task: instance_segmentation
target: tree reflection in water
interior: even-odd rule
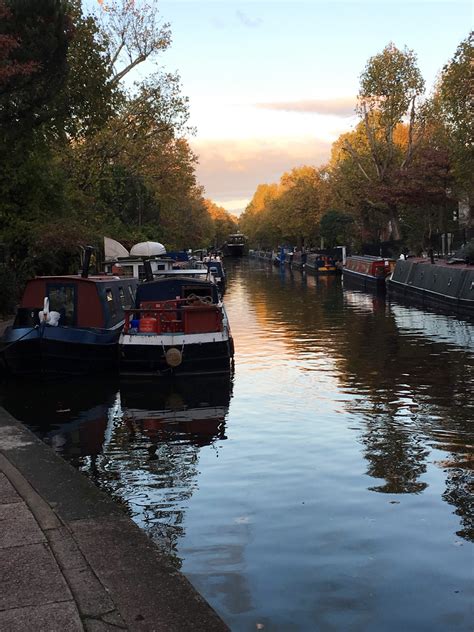
[[[266,274],[247,278],[246,297],[250,302],[255,301],[255,310],[264,328],[271,328],[273,323],[284,324],[290,334],[283,338],[295,356],[307,358],[323,352],[336,363],[342,391],[351,395],[344,407],[363,421],[360,440],[364,447],[363,453],[369,464],[367,475],[385,482],[369,487],[371,491],[386,493],[421,493],[428,485],[423,479],[432,447],[446,450],[453,455],[452,465],[446,466],[446,490],[443,499],[455,506],[464,526],[457,534],[471,540],[474,517],[470,482],[472,469],[472,422],[474,415],[472,388],[474,373],[472,340],[474,335],[472,323],[414,308],[405,308],[378,295],[339,288],[339,281],[333,277],[317,277],[279,270],[277,275],[270,269]],[[465,458],[460,459],[454,444],[458,441]],[[318,301],[312,300],[311,292],[315,289]],[[441,440],[439,434],[450,437],[449,441]]]

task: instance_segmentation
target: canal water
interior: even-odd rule
[[[9,385],[0,395],[3,405],[116,500],[167,554],[234,630],[299,631],[472,631],[474,572],[474,502],[472,478],[474,446],[474,324],[343,288],[339,278],[319,278],[270,267],[266,262],[244,259],[228,264],[228,291],[225,298],[236,346],[235,371],[231,379],[218,378],[149,383],[131,383],[102,379],[37,386]]]

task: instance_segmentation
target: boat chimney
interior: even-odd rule
[[[154,277],[152,268],[151,263],[149,259],[144,259],[143,262],[144,263],[145,277],[146,281],[153,281]]]
[[[82,278],[88,278],[91,259],[94,248],[91,246],[87,246],[85,249],[83,265],[81,275]]]

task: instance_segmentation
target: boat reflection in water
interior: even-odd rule
[[[182,563],[176,553],[179,540],[184,536],[186,511],[194,493],[199,487],[199,458],[204,451],[211,449],[218,455],[216,444],[226,439],[225,426],[232,389],[231,377],[223,375],[192,378],[177,378],[170,380],[121,382],[121,407],[113,440],[108,446],[98,467],[100,482],[118,500],[126,505],[135,522],[144,529],[177,567]],[[207,458],[214,458],[208,453]]]
[[[24,423],[40,438],[62,456],[76,465],[80,465],[83,457],[94,457],[101,453],[105,442],[110,438],[111,426],[111,413],[114,409],[118,396],[118,384],[116,380],[92,380],[80,379],[50,382],[8,382],[2,385],[0,396],[0,403],[13,416]],[[25,398],[25,387],[28,394]]]
[[[225,419],[228,412],[231,393],[231,380],[228,378],[210,377],[175,379],[167,381],[139,381],[133,380],[121,383],[121,400],[123,419],[129,429],[133,432],[141,432],[151,439],[156,450],[159,443],[170,441],[183,441],[198,446],[210,445],[217,439],[225,439]]]
[[[225,424],[232,392],[232,376],[224,375],[151,381],[136,380],[118,383],[114,381],[77,381],[29,386],[27,399],[22,394],[23,385],[7,384],[0,394],[0,403],[15,417],[28,425],[33,432],[86,475],[124,507],[131,516],[170,557],[170,562],[177,566],[181,563],[175,554],[178,539],[184,535],[184,522],[187,505],[198,485],[200,452],[208,446],[217,452],[214,444],[226,439]]]

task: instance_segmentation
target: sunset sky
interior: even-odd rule
[[[283,172],[301,164],[320,165],[327,160],[332,142],[356,123],[353,112],[358,86],[358,78],[369,57],[379,52],[392,40],[400,49],[406,45],[417,53],[419,66],[430,90],[441,67],[451,58],[457,46],[473,26],[473,3],[454,0],[447,2],[424,2],[375,0],[367,2],[350,2],[307,0],[302,2],[262,1],[239,3],[228,0],[202,1],[166,0],[158,4],[164,20],[172,24],[173,46],[161,56],[161,64],[168,70],[178,70],[182,80],[183,93],[190,98],[191,123],[198,129],[191,142],[200,159],[197,178],[206,187],[206,196],[233,212],[239,212],[245,207],[259,183],[277,181]]]

